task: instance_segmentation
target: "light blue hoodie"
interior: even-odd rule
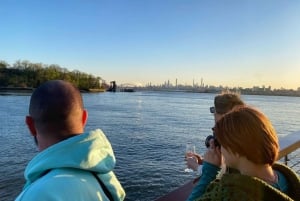
[[[91,172],[95,172],[100,180],[104,183],[114,200],[124,200],[125,193],[121,185],[112,171],[115,165],[115,157],[111,145],[101,130],[97,130],[75,136],[51,146],[38,154],[30,161],[25,170],[25,174],[26,183],[22,192],[16,199],[16,201],[64,201],[68,200],[77,201],[77,200],[88,201],[100,200],[104,201],[108,200],[96,178]]]

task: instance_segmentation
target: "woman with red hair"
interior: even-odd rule
[[[248,106],[238,106],[217,121],[214,130],[214,136],[220,145],[220,147],[214,146],[213,141],[204,156],[203,169],[203,174],[195,188],[198,188],[198,197],[188,200],[239,200],[252,201],[268,200],[272,201],[291,200],[300,200],[300,180],[298,175],[285,165],[276,163],[279,150],[278,138],[276,132],[268,118],[262,113],[256,109]],[[237,169],[240,173],[232,174],[225,173],[220,179],[216,179],[216,174],[220,169],[222,158],[224,158],[226,166]]]

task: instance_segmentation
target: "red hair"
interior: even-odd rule
[[[228,113],[226,114],[216,123],[214,132],[217,139],[221,146],[235,154],[246,157],[246,158],[254,163],[259,164],[268,164],[272,165],[276,161],[278,154],[279,149],[278,138],[276,132],[268,118],[262,113],[256,109],[248,106],[238,106]]]

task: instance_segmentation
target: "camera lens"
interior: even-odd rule
[[[207,136],[205,141],[205,145],[208,149],[210,146],[210,140],[215,138],[214,137],[213,135],[208,135],[210,136]]]
[[[207,136],[205,141],[205,145],[208,149],[210,146],[210,140],[213,139],[214,139],[214,143],[216,147],[220,147],[220,145],[218,141],[217,141],[213,135],[208,135],[210,136]]]

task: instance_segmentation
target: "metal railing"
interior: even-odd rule
[[[281,163],[282,162],[290,167],[296,172],[300,175],[300,131],[298,131],[281,138],[280,139],[280,150],[278,159]]]

